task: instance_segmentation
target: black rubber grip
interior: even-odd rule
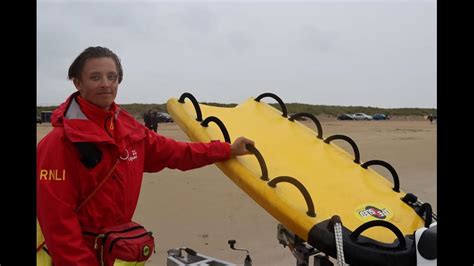
[[[328,144],[333,140],[339,139],[347,141],[352,147],[354,151],[354,155],[355,157],[354,162],[358,164],[360,164],[360,155],[359,150],[356,144],[350,137],[343,135],[333,135],[324,140],[324,142]]]
[[[289,183],[293,185],[298,188],[301,193],[302,193],[306,202],[308,208],[307,215],[311,217],[316,217],[316,214],[314,209],[314,205],[311,197],[309,193],[304,186],[304,185],[299,182],[299,181],[292,177],[286,176],[280,176],[275,178],[268,182],[268,185],[274,188],[275,188],[278,183],[283,182]]]
[[[373,220],[363,224],[360,226],[350,234],[350,238],[353,242],[357,242],[357,240],[360,234],[364,231],[372,227],[374,227],[379,226],[384,227],[392,231],[397,237],[399,241],[399,245],[393,249],[406,249],[406,242],[404,237],[402,233],[396,226],[389,222],[381,220]],[[385,247],[380,247],[383,248]]]
[[[197,117],[196,120],[200,122],[202,121],[202,113],[199,104],[196,99],[193,95],[187,92],[181,95],[178,101],[178,102],[183,103],[184,103],[184,99],[186,98],[190,99],[195,109]]]
[[[250,144],[246,144],[246,148],[253,154],[255,155],[260,165],[260,166],[262,173],[261,179],[265,181],[267,181],[269,180],[267,167],[265,161],[263,157],[256,147]]]
[[[317,136],[319,139],[323,139],[323,136],[322,127],[318,119],[312,114],[302,112],[304,113],[298,113],[291,116],[290,116],[289,120],[293,122],[296,119],[302,117],[306,117],[312,120],[315,124],[317,128],[318,134]]]
[[[395,169],[388,163],[384,161],[380,160],[372,160],[362,164],[361,167],[367,169],[368,166],[375,165],[379,165],[383,166],[389,170],[392,175],[394,183],[393,191],[400,192],[399,188],[400,188],[399,178],[397,173]]]
[[[221,120],[214,116],[209,116],[203,121],[201,123],[202,126],[207,127],[210,122],[213,122],[217,124],[221,130],[223,134],[224,138],[226,142],[231,143],[229,134],[224,124]]]
[[[282,110],[282,115],[283,117],[287,117],[287,110],[286,106],[282,100],[276,95],[272,93],[264,93],[255,98],[255,101],[260,102],[261,99],[265,97],[270,97],[276,100],[279,104]]]

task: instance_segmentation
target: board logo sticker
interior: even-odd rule
[[[392,211],[390,209],[383,205],[378,203],[369,203],[367,204],[359,205],[355,212],[355,214],[360,220],[364,221],[379,220],[383,220],[387,221],[391,219],[393,215]]]

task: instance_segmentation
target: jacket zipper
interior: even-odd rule
[[[129,239],[138,238],[148,235],[152,235],[152,232],[150,231],[136,236],[122,237],[118,237],[113,240],[110,245],[109,249],[109,253],[111,253],[113,246],[118,240],[123,239]]]

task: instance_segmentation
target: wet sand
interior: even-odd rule
[[[155,234],[157,251],[146,265],[166,265],[167,250],[180,247],[189,247],[200,253],[237,264],[243,264],[245,252],[231,250],[226,242],[230,239],[235,239],[237,248],[248,249],[254,265],[295,265],[295,260],[289,249],[279,244],[276,235],[277,221],[242,191],[213,164],[203,168],[185,172],[167,169],[157,173],[145,174],[140,198],[134,219],[144,225]],[[422,201],[431,203],[435,212],[437,208],[437,125],[426,120],[407,118],[398,118],[386,121],[337,121],[331,118],[320,118],[324,131],[324,135],[341,134],[348,135],[356,142],[361,153],[361,162],[377,159],[389,162],[396,170],[399,176],[402,191],[415,193]],[[182,141],[189,141],[185,135],[176,124],[159,124],[158,133]],[[49,123],[37,125],[37,137],[38,141],[52,129]],[[349,146],[338,142],[338,145],[352,152]],[[388,172],[381,172],[385,176],[390,176]],[[308,127],[315,128],[309,122]]]

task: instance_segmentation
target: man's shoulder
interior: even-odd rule
[[[144,127],[140,122],[138,122],[136,118],[132,116],[132,115],[122,108],[121,109],[118,118],[119,121],[128,128],[132,128],[136,129]]]
[[[64,129],[63,127],[53,127],[53,129],[40,140],[38,144],[38,149],[43,149],[48,146],[54,146],[59,145],[65,142],[65,138]]]

